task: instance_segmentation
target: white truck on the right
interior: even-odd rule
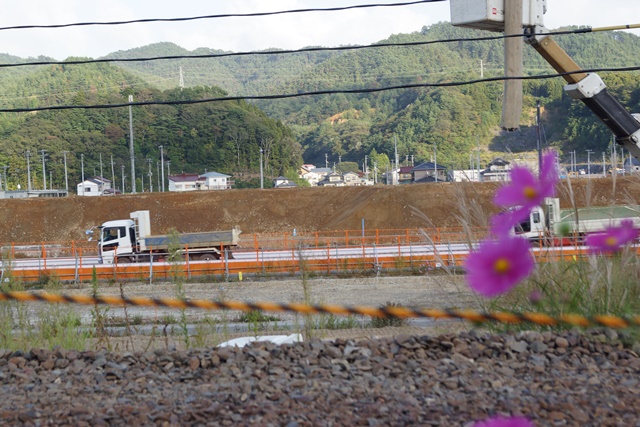
[[[623,220],[632,220],[635,228],[640,230],[640,212],[637,206],[629,205],[621,205],[601,207],[589,207],[560,209],[560,202],[558,198],[546,198],[543,205],[532,209],[527,219],[521,222],[515,229],[516,234],[527,238],[531,241],[549,245],[568,245],[581,243],[586,235],[604,231],[607,227],[620,225]]]

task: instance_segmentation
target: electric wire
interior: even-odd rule
[[[17,113],[41,111],[56,110],[87,109],[103,109],[133,106],[160,105],[186,105],[216,102],[250,100],[269,100],[286,99],[310,96],[337,94],[350,94],[375,93],[394,90],[424,88],[456,87],[482,83],[486,83],[510,80],[541,80],[561,77],[574,74],[602,72],[617,72],[640,71],[640,65],[631,67],[622,67],[583,69],[561,73],[527,76],[493,77],[463,81],[438,83],[424,83],[408,84],[376,88],[348,89],[325,90],[285,94],[239,96],[167,101],[145,101],[126,103],[86,105],[61,105],[40,107],[5,109],[0,109],[0,113]]]
[[[85,26],[104,26],[123,25],[139,23],[170,22],[180,22],[209,19],[257,17],[281,15],[287,14],[317,12],[331,12],[370,8],[385,7],[407,6],[428,3],[442,2],[446,0],[416,0],[414,1],[394,3],[365,4],[330,8],[311,8],[266,12],[219,14],[177,18],[151,18],[121,21],[107,21],[83,22],[64,24],[36,25],[24,25],[4,27],[0,27],[0,31],[11,30],[34,29],[52,29]]]
[[[0,64],[0,68],[8,68],[30,66],[53,65],[78,65],[98,63],[127,62],[145,62],[161,60],[192,59],[219,58],[261,55],[285,55],[301,53],[343,51],[396,47],[426,46],[435,44],[503,40],[501,39],[528,37],[528,34],[517,34],[474,37],[466,37],[446,39],[409,42],[377,43],[366,45],[356,45],[329,47],[307,47],[299,49],[253,51],[241,52],[229,52],[193,55],[169,55],[149,57],[123,58],[104,58],[80,60],[56,61],[37,61],[13,63]],[[573,30],[554,31],[537,34],[541,36],[554,35],[565,35],[586,33],[590,32],[591,28],[581,28]]]

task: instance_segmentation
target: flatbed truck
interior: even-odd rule
[[[130,219],[109,221],[98,227],[100,231],[99,248],[99,262],[103,264],[163,261],[170,255],[178,254],[183,257],[189,256],[189,260],[202,260],[207,261],[233,257],[233,250],[237,247],[241,231],[237,228],[225,231],[215,231],[178,234],[174,237],[170,235],[151,235],[149,210],[131,212]]]

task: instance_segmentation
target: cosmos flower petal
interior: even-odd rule
[[[493,297],[507,292],[531,274],[536,265],[531,253],[529,242],[523,238],[503,235],[496,240],[486,240],[476,250],[469,255],[465,263],[467,282],[474,291],[486,297]],[[506,263],[508,267],[503,271],[498,271],[497,264],[502,261]]]
[[[607,227],[604,232],[589,234],[586,238],[585,244],[589,247],[589,252],[593,254],[604,253],[614,253],[619,251],[626,245],[633,242],[638,236],[639,230],[635,228],[633,220],[622,220],[619,226],[615,226]]]

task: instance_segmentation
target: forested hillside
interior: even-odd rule
[[[401,160],[412,155],[416,162],[427,160],[437,151],[438,162],[459,168],[469,164],[469,157],[479,146],[484,163],[496,155],[514,156],[535,147],[534,116],[537,100],[543,107],[544,143],[557,147],[566,156],[573,150],[586,157],[586,150],[607,151],[611,134],[582,103],[571,100],[563,92],[564,79],[557,78],[525,81],[525,102],[521,131],[508,134],[498,131],[503,83],[499,82],[435,88],[419,87],[378,92],[307,96],[247,102],[226,101],[192,105],[163,105],[133,107],[136,152],[142,175],[147,157],[157,161],[159,144],[164,146],[172,171],[202,172],[206,169],[232,174],[257,171],[260,147],[264,149],[268,176],[290,172],[303,162],[363,162],[365,155],[382,170],[387,166],[396,140]],[[130,93],[136,101],[154,101],[209,98],[230,95],[302,94],[321,90],[357,90],[416,84],[462,82],[502,74],[503,45],[501,40],[456,42],[333,51],[316,51],[280,54],[272,51],[253,55],[235,55],[216,58],[180,59],[81,65],[61,64],[0,69],[0,108],[64,105],[125,104]],[[128,108],[115,109],[72,110],[0,115],[0,164],[8,164],[16,181],[25,173],[24,151],[47,150],[58,177],[63,150],[72,153],[71,171],[77,178],[81,153],[91,174],[101,153],[106,166],[112,154],[118,166],[128,163]],[[558,41],[583,68],[636,66],[640,38],[625,32],[556,35]],[[419,42],[487,36],[487,33],[453,27],[447,23],[438,23],[415,33],[393,35],[379,44]],[[614,95],[632,111],[640,111],[640,75],[635,72],[600,73]],[[207,47],[189,52],[173,43],[161,43],[108,55],[111,59],[144,58],[162,56],[226,54]],[[525,75],[555,73],[530,47],[525,47]],[[10,55],[0,55],[0,64],[26,61]],[[185,89],[178,89],[181,71]]]
[[[266,173],[276,175],[292,169],[302,163],[301,151],[290,129],[266,115],[255,106],[242,101],[226,101],[213,103],[134,106],[132,110],[138,189],[146,178],[149,189],[149,171],[156,186],[158,174],[157,161],[161,158],[159,145],[163,146],[164,160],[170,162],[166,172],[203,173],[207,170],[231,174],[256,170],[259,166],[260,150],[262,146]],[[19,184],[26,189],[27,166],[25,152],[30,151],[32,180],[39,189],[42,182],[41,150],[46,150],[46,170],[58,188],[64,187],[64,151],[68,152],[68,169],[72,186],[81,178],[83,163],[86,177],[100,174],[100,158],[104,177],[112,179],[112,171],[120,188],[124,165],[126,188],[130,188],[129,123],[129,108],[78,109],[41,111],[30,114],[0,114],[0,164],[9,165],[8,180],[13,188]],[[159,91],[120,68],[105,64],[78,65],[61,65],[43,67],[4,87],[14,89],[20,107],[64,104],[83,105],[123,104],[131,94],[136,101],[172,102],[224,97],[227,93],[218,88],[200,87]],[[47,97],[20,96],[21,91],[36,87],[47,87]]]

